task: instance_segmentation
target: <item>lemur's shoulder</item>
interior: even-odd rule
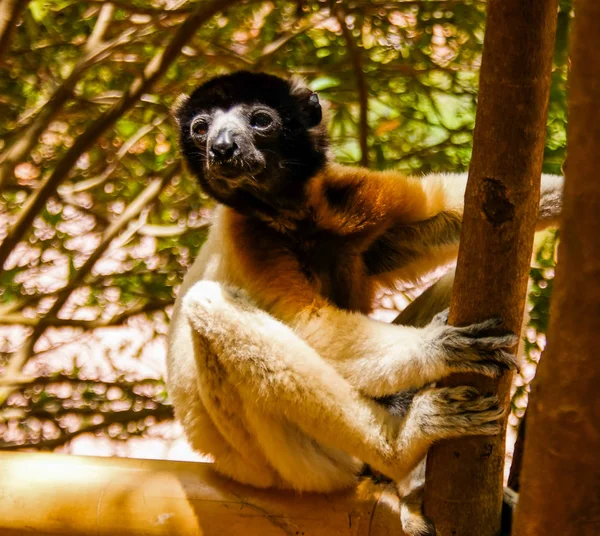
[[[437,214],[448,206],[448,198],[453,185],[445,183],[445,175],[435,174],[421,178],[408,176],[398,171],[392,170],[379,171],[356,166],[348,166],[332,162],[328,164],[308,182],[306,192],[308,204],[319,226],[343,235],[349,235],[363,232],[378,233],[389,224],[391,219],[397,222],[411,223],[425,220]]]

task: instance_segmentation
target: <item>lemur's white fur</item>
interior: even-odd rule
[[[208,239],[180,289],[171,324],[168,349],[168,387],[177,415],[193,448],[214,458],[216,470],[241,482],[260,487],[292,488],[297,490],[328,491],[352,486],[364,461],[399,482],[406,478],[424,456],[433,441],[445,437],[496,432],[501,411],[493,398],[476,398],[470,388],[423,389],[416,396],[406,417],[393,416],[371,399],[411,388],[421,388],[460,368],[460,363],[443,362],[437,342],[446,335],[444,322],[428,322],[450,296],[451,279],[419,302],[421,310],[408,314],[419,328],[385,324],[361,315],[330,307],[313,316],[299,316],[290,327],[252,304],[261,300],[245,292],[239,267],[234,263],[222,222],[224,208],[218,206]],[[456,244],[423,253],[418,261],[395,276],[404,279],[417,277],[456,256]],[[541,217],[552,217],[559,211],[549,205],[560,203],[561,177],[544,176]],[[462,206],[466,175],[434,176],[422,180],[443,181],[449,205]]]

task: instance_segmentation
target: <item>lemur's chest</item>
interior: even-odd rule
[[[257,219],[245,217],[233,211],[227,211],[224,226],[226,241],[232,246],[228,248],[232,268],[239,273],[251,295],[256,298],[264,294],[264,284],[269,285],[270,294],[276,291],[279,297],[289,301],[285,294],[292,295],[305,286],[343,309],[368,313],[371,309],[373,288],[367,276],[363,254],[365,242],[319,230],[311,225],[283,231]]]
[[[290,248],[305,276],[313,283],[320,294],[330,300],[337,306],[343,309],[368,313],[371,308],[371,286],[367,280],[364,259],[362,253],[355,243],[350,239],[324,233],[316,233],[302,238],[290,243]]]

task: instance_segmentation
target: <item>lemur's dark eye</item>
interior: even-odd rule
[[[264,111],[258,111],[253,114],[250,121],[251,126],[257,129],[265,129],[271,126],[273,122],[271,115]]]
[[[195,118],[191,125],[190,130],[193,136],[198,137],[204,137],[208,133],[209,125],[208,121],[204,118]]]

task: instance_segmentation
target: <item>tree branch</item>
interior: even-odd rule
[[[575,4],[575,16],[569,35],[568,123],[567,130],[568,158],[560,228],[560,241],[547,334],[548,344],[538,366],[529,401],[520,495],[512,532],[513,536],[559,535],[564,536],[597,536],[600,526],[600,511],[598,497],[600,478],[600,409],[598,395],[600,380],[600,361],[598,357],[598,334],[600,330],[600,284],[597,277],[600,272],[600,185],[597,174],[597,156],[600,151],[600,36],[597,25],[600,15],[600,3],[596,0],[578,0]]]
[[[30,326],[34,327],[42,325],[45,327],[51,326],[56,327],[77,327],[89,330],[101,328],[118,326],[131,317],[141,314],[164,310],[167,306],[172,305],[173,301],[149,301],[142,304],[138,304],[106,320],[94,320],[68,319],[53,317],[28,317],[21,314],[7,314],[0,316],[0,325],[15,325]]]
[[[13,31],[16,26],[23,11],[29,2],[29,0],[2,0],[0,3],[0,62],[4,55],[9,49]]]
[[[503,318],[503,328],[519,334],[522,322],[539,199],[546,124],[558,6],[556,0],[491,0],[488,4],[473,149],[465,197],[459,254],[450,307],[449,325],[465,326],[492,317]],[[428,452],[424,501],[424,511],[434,524],[438,534],[445,536],[456,535],[496,536],[500,533],[503,496],[503,475],[506,420],[497,436],[466,437],[438,442]],[[472,385],[481,393],[496,394],[501,408],[509,405],[511,374],[506,372],[495,380],[476,374],[453,375],[438,382],[442,386]]]
[[[282,33],[278,38],[273,40],[264,47],[261,54],[254,64],[254,69],[258,70],[263,66],[265,62],[286,44],[298,36],[303,34],[312,28],[330,18],[330,13],[329,8],[314,13],[307,17],[302,17],[296,24],[292,24],[292,28],[287,31]]]
[[[42,107],[38,110],[34,119],[24,132],[20,134],[16,142],[2,154],[0,166],[0,190],[12,172],[15,165],[25,159],[31,150],[36,144],[41,133],[45,131],[53,119],[72,95],[76,84],[87,69],[104,58],[117,47],[128,42],[136,30],[129,28],[110,41],[104,42],[101,39],[109,24],[113,9],[111,4],[106,4],[101,10],[96,24],[85,47],[85,51],[69,75],[58,87]]]
[[[133,4],[130,0],[111,0],[111,3],[120,8],[132,13],[137,13],[154,15],[167,14],[189,14],[195,9],[198,2],[187,2],[191,5],[171,8],[172,9],[149,6],[141,6]],[[105,0],[87,0],[88,3],[97,4],[104,4]]]
[[[520,478],[523,459],[525,438],[526,434],[526,422],[527,412],[525,412],[519,424],[518,428],[516,441],[514,447],[511,467],[507,484],[509,488],[518,493],[520,490]]]
[[[368,136],[369,132],[368,117],[368,88],[364,71],[361,51],[354,39],[351,30],[348,28],[345,15],[341,8],[337,8],[335,13],[341,27],[342,31],[352,63],[357,91],[359,99],[359,143],[361,150],[360,164],[366,167],[369,165],[369,157]]]
[[[61,181],[65,178],[80,157],[93,143],[101,135],[138,101],[142,94],[150,90],[176,59],[184,46],[189,41],[200,26],[218,12],[233,4],[238,0],[206,0],[198,4],[195,11],[182,23],[168,45],[148,62],[142,74],[134,80],[129,89],[116,104],[95,120],[85,132],[77,137],[74,144],[57,164],[53,171],[35,193],[31,195],[20,211],[6,238],[0,246],[0,270],[2,269],[10,253],[30,229],[36,216],[44,206],[48,199],[56,190]]]
[[[131,203],[117,220],[106,229],[99,245],[64,288],[56,293],[58,297],[46,315],[47,318],[55,318],[73,291],[84,279],[118,233],[148,205],[156,199],[163,188],[180,169],[181,165],[178,161],[164,176],[153,180],[139,196]],[[9,377],[17,375],[32,353],[36,342],[46,329],[46,325],[41,321],[34,327],[33,331],[19,350],[9,360],[4,372]],[[13,390],[7,387],[0,387],[0,405],[4,402]]]
[[[117,169],[120,162],[134,145],[142,138],[164,122],[168,115],[164,114],[157,117],[149,124],[141,128],[123,143],[112,162],[97,176],[75,183],[63,186],[59,188],[59,195],[70,201],[72,195],[86,191],[96,187],[107,181]]]
[[[114,12],[114,4],[108,2],[104,2],[101,8],[95,25],[86,43],[84,49],[88,54],[101,45],[105,33],[108,29]]]
[[[47,376],[29,377],[21,377],[12,384],[27,387],[44,387],[51,384],[62,383],[80,384],[81,383],[98,385],[96,384],[101,384],[107,387],[117,387],[123,389],[132,389],[135,387],[147,385],[160,385],[164,386],[164,380],[161,378],[157,379],[153,378],[144,378],[134,381],[130,381],[119,379],[114,381],[108,380],[85,378],[67,373],[61,372],[62,373],[52,374]]]
[[[129,410],[116,412],[108,414],[101,414],[104,418],[102,423],[95,424],[81,428],[75,431],[62,433],[58,438],[42,440],[36,443],[22,443],[0,442],[0,450],[18,450],[28,448],[33,448],[39,450],[51,450],[64,445],[80,435],[87,433],[93,433],[104,430],[113,424],[128,424],[132,422],[138,422],[149,417],[153,417],[158,421],[163,421],[173,419],[173,409],[169,406],[160,406],[154,409],[147,409],[136,411]]]

